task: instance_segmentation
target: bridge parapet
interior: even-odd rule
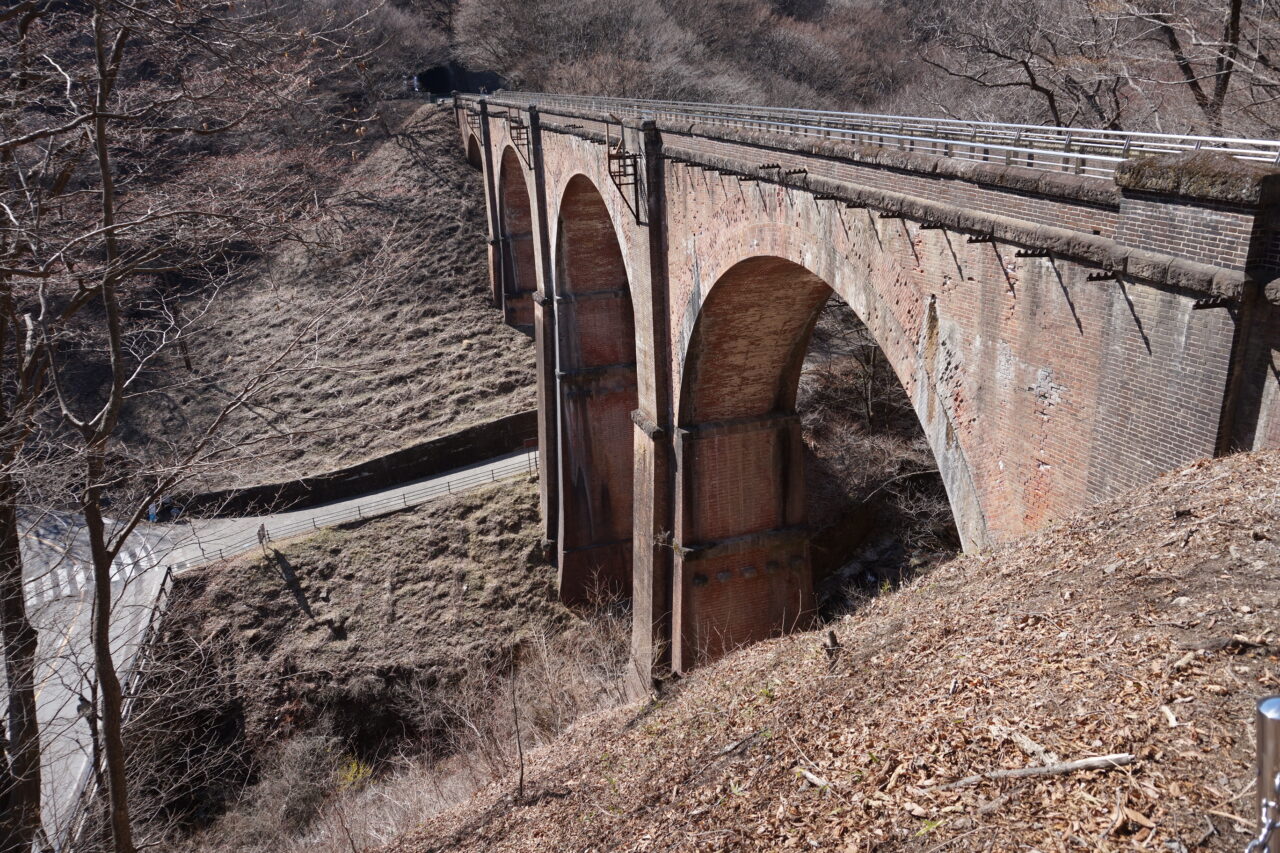
[[[1280,172],[1255,163],[1205,151],[1184,154],[1156,155],[1137,158],[1118,165],[1114,178],[1122,193],[1120,241],[1131,245],[1264,278],[1276,272],[1280,259],[1274,232],[1274,212],[1280,200]]]
[[[932,120],[863,114],[503,92],[487,99],[513,112],[536,104],[548,130],[603,142],[626,122],[652,121],[663,137],[663,155],[745,178],[791,186],[849,204],[951,227],[1076,259],[1153,283],[1235,300],[1241,297],[1245,270],[1260,273],[1275,266],[1280,240],[1272,223],[1277,194],[1258,191],[1280,163],[1280,142],[1186,135],[1130,133],[944,120]],[[762,171],[762,160],[782,168]]]
[[[621,122],[624,118],[682,124],[717,125],[781,133],[794,137],[824,138],[888,149],[935,154],[958,160],[1019,166],[1106,178],[1111,176],[1119,164],[1134,157],[1210,151],[1249,161],[1280,166],[1280,141],[1194,135],[1103,130],[1075,127],[1060,127],[805,109],[679,102],[517,92],[492,95],[492,101],[520,108],[533,104],[545,112]]]

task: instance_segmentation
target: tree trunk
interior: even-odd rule
[[[8,475],[0,478],[0,624],[3,630],[3,644],[8,691],[8,713],[9,727],[5,775],[0,781],[4,788],[5,811],[0,820],[0,853],[29,853],[41,825],[40,797],[41,791],[40,743],[35,690],[37,635],[27,616],[23,588],[23,569],[17,525],[17,483]]]
[[[123,695],[111,652],[111,555],[107,546],[107,534],[101,508],[101,485],[105,470],[105,455],[104,442],[97,442],[89,448],[86,466],[87,480],[82,507],[92,552],[94,579],[94,598],[92,631],[101,716],[101,736],[105,758],[110,821],[115,853],[135,853],[130,824],[123,735]]]

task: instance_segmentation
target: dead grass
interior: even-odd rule
[[[322,305],[339,304],[329,328],[335,334],[268,399],[258,400],[220,435],[237,461],[204,474],[203,487],[282,480],[353,464],[459,429],[534,406],[532,342],[503,324],[500,312],[489,305],[482,187],[479,175],[466,164],[449,111],[425,105],[393,137],[352,168],[341,188],[321,204],[320,246],[291,248],[268,260],[242,289],[221,294],[201,323],[202,333],[191,345],[192,360],[200,376],[200,391],[187,385],[165,392],[187,376],[177,354],[150,378],[152,390],[129,415],[121,439],[137,448],[177,443],[204,423],[228,392],[237,388],[304,327]]]
[[[671,698],[591,717],[532,760],[530,802],[513,804],[507,788],[493,788],[386,848],[397,853],[436,851],[836,850],[1240,850],[1251,811],[1252,702],[1280,686],[1276,648],[1280,522],[1280,452],[1196,463],[1140,491],[1009,546],[957,559],[833,626],[843,648],[833,667],[821,649],[822,634],[803,634],[747,648],[688,678]],[[1126,768],[946,787],[962,778],[994,771],[1122,751],[1137,756]]]
[[[378,697],[404,674],[428,675],[439,684],[453,684],[465,679],[474,660],[494,661],[538,630],[563,627],[572,615],[554,600],[554,568],[543,561],[538,535],[536,488],[532,483],[501,484],[425,504],[418,508],[361,524],[322,532],[272,551],[269,558],[249,557],[210,571],[183,614],[190,630],[207,635],[234,633],[244,650],[238,677],[249,682],[285,680],[246,697],[245,736],[251,747],[313,728],[324,714],[335,733],[376,752],[378,744],[367,738],[386,728],[374,709],[363,707],[363,691]],[[282,708],[299,706],[283,715]]]
[[[158,659],[129,730],[140,838],[169,850],[349,850],[348,831],[366,848],[509,771],[516,746],[510,691],[513,660],[521,742],[527,748],[549,740],[582,714],[619,703],[630,615],[608,606],[583,619],[554,600],[554,568],[542,561],[535,486],[525,482],[500,484],[383,518],[287,543],[268,557],[244,558],[185,578],[157,647]]]
[[[514,799],[519,800],[519,751],[547,745],[581,716],[621,704],[624,670],[628,662],[629,614],[605,606],[561,632],[538,631],[520,646],[512,701],[510,671],[499,673],[480,665],[467,678],[444,694],[425,697],[424,714],[444,710],[451,723],[434,759],[403,755],[378,777],[345,784],[342,780],[350,765],[340,766],[329,776],[340,780],[304,831],[275,837],[262,850],[325,853],[348,853],[380,847],[430,816],[462,804],[488,783],[504,789]],[[198,848],[205,852],[220,849],[211,845]],[[238,840],[229,849],[246,849]]]

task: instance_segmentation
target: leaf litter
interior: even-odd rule
[[[1197,462],[1041,533],[950,561],[893,594],[885,594],[825,628],[750,646],[670,686],[661,698],[588,717],[554,743],[529,755],[525,799],[515,803],[512,784],[496,782],[463,806],[440,814],[388,847],[388,853],[459,851],[670,851],[1241,850],[1251,829],[1254,702],[1280,690],[1276,609],[1280,599],[1280,453],[1265,452]],[[832,661],[827,630],[834,630],[841,649]],[[1067,762],[1084,762],[1084,769],[1053,768]]]

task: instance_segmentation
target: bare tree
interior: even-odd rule
[[[1181,100],[1191,100],[1199,114],[1195,122],[1213,135],[1227,131],[1247,133],[1270,132],[1280,126],[1274,103],[1280,95],[1280,70],[1273,57],[1280,44],[1280,13],[1273,3],[1262,0],[1214,0],[1206,3],[1181,0],[1140,0],[1126,4],[1119,16],[1140,34],[1142,42],[1149,46],[1147,69],[1138,77],[1143,84],[1182,92]]]
[[[1280,127],[1273,104],[1280,93],[1280,79],[1273,57],[1280,44],[1280,17],[1272,0],[1131,0],[1117,5],[1085,0],[997,0],[948,6],[921,25],[931,47],[922,54],[923,62],[963,85],[939,91],[933,105],[955,114],[985,113],[997,119],[1109,128],[1262,135]]]
[[[112,566],[150,505],[202,467],[223,462],[238,449],[217,441],[218,432],[235,412],[288,375],[301,348],[314,346],[335,302],[237,389],[221,389],[222,404],[187,440],[141,460],[119,452],[119,422],[174,347],[182,348],[199,330],[203,309],[226,288],[242,285],[252,261],[280,241],[297,238],[320,180],[276,153],[281,127],[322,128],[329,118],[309,90],[317,69],[359,60],[345,46],[349,22],[301,32],[262,4],[136,2],[104,0],[75,5],[30,0],[0,15],[0,60],[6,68],[0,116],[0,360],[4,395],[0,415],[0,625],[4,633],[10,736],[1,771],[6,810],[0,825],[0,849],[28,850],[40,827],[40,758],[34,692],[36,637],[25,609],[17,508],[32,496],[79,516],[88,540],[94,587],[92,631],[97,702],[113,837],[117,851],[133,851],[121,732],[123,696],[111,648]],[[77,475],[72,490],[34,475],[41,461]],[[191,376],[192,387],[210,393],[209,382]],[[314,169],[333,161],[318,155]]]

